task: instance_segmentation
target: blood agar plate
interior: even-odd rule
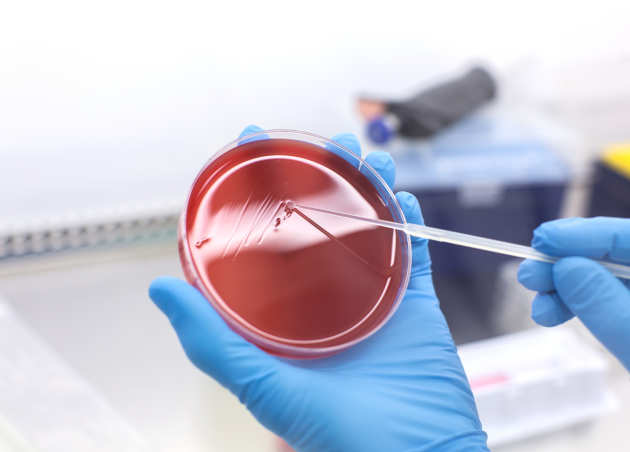
[[[394,195],[377,173],[352,152],[329,140],[309,133],[286,130],[272,130],[255,134],[232,142],[210,159],[195,179],[179,224],[179,248],[182,265],[188,281],[200,290],[231,328],[248,340],[270,353],[291,358],[313,358],[331,355],[364,339],[383,325],[396,309],[406,288],[410,270],[410,242],[406,233],[312,211],[300,210],[298,205],[319,206],[366,217],[401,222],[406,221]]]

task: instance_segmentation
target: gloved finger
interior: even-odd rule
[[[390,154],[382,151],[376,151],[367,155],[366,161],[385,181],[390,188],[393,188],[395,180],[395,164]]]
[[[154,302],[170,320],[189,359],[200,369],[214,378],[244,401],[248,391],[252,391],[252,384],[256,382],[262,374],[271,374],[280,362],[248,342],[232,331],[199,291],[182,280],[170,277],[161,277],[153,281],[149,289],[149,295]]]
[[[431,281],[431,261],[428,248],[428,240],[411,236],[412,252],[412,264],[409,284],[409,288],[414,289],[426,288],[426,284]],[[424,224],[424,222],[420,206],[416,197],[410,193],[406,192],[397,192],[396,197],[408,222],[419,224]]]
[[[241,133],[239,136],[240,142],[239,140],[239,144],[244,144],[249,142],[256,141],[267,138],[267,135],[263,134],[258,135],[249,137],[251,135],[253,135],[263,131],[263,129],[256,125],[248,125]]]
[[[350,133],[344,133],[333,136],[332,141],[338,144],[350,151],[354,154],[359,157],[361,156],[361,147],[359,142],[357,138],[354,134]]]
[[[605,268],[593,261],[582,257],[570,257],[559,260],[553,267],[553,276],[556,289],[560,298],[564,303],[607,348],[630,370],[630,293],[624,284],[608,272]]]
[[[549,292],[554,290],[554,286],[552,274],[552,264],[526,259],[519,266],[517,277],[519,282],[528,289],[540,292]]]
[[[608,259],[621,263],[630,263],[630,219],[603,217],[587,218],[579,218],[563,219],[542,224],[534,232],[534,237],[532,241],[532,246],[542,252],[556,256],[582,256],[597,259]]]
[[[339,156],[356,168],[359,168],[361,160],[361,149],[360,144],[356,136],[351,133],[344,133],[334,136],[331,140],[336,144],[326,143],[325,148],[331,152]]]
[[[560,299],[556,293],[544,293],[536,295],[532,303],[531,318],[539,325],[547,327],[557,326],[569,320],[575,316]]]

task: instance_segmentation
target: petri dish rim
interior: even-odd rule
[[[397,221],[406,223],[406,219],[392,190],[377,172],[362,158],[342,145],[331,140],[313,133],[289,129],[270,129],[257,132],[235,139],[218,150],[207,160],[195,177],[185,201],[185,205],[180,218],[178,230],[178,246],[182,267],[187,280],[200,291],[225,322],[236,332],[250,342],[273,354],[291,358],[306,359],[331,356],[364,340],[380,329],[393,315],[399,307],[409,282],[412,258],[411,243],[409,236],[401,232],[404,238],[402,277],[395,300],[386,316],[367,332],[351,340],[330,346],[314,347],[306,347],[272,339],[265,333],[261,334],[245,320],[233,312],[221,297],[209,290],[203,282],[190,248],[191,244],[187,232],[186,224],[191,197],[199,186],[200,180],[206,169],[219,157],[243,144],[256,139],[289,139],[309,143],[340,156],[351,163],[361,172],[368,171],[370,180],[380,194],[385,195],[388,208]],[[354,326],[341,334],[345,334],[366,320],[369,315]],[[326,338],[320,341],[332,339]]]

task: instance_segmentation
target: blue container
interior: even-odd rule
[[[483,117],[474,117],[438,136],[427,147],[415,148],[411,145],[395,155],[397,166],[397,190],[406,190],[416,195],[420,200],[426,224],[435,227],[528,245],[534,229],[541,223],[558,217],[569,178],[568,165],[541,139],[536,137],[514,124]],[[494,295],[499,266],[513,258],[432,241],[430,246],[433,263],[434,281],[441,305],[457,342],[461,343],[493,336],[500,330],[492,322],[490,313],[496,302]]]

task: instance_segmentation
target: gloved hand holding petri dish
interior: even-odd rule
[[[313,358],[332,355],[366,338],[380,328],[393,314],[406,290],[411,264],[410,240],[407,233],[312,210],[300,209],[300,205],[326,208],[365,218],[405,223],[405,219],[396,199],[385,181],[362,159],[339,144],[309,133],[286,130],[272,130],[255,133],[230,143],[210,159],[195,179],[179,224],[179,252],[186,278],[205,296],[230,327],[246,339],[272,354],[294,358]]]
[[[149,287],[150,297],[170,321],[190,361],[234,394],[262,425],[283,438],[294,450],[304,452],[361,450],[365,452],[389,450],[488,450],[470,388],[433,288],[427,240],[365,220],[423,224],[419,203],[413,195],[399,191],[394,198],[390,190],[395,180],[395,163],[387,153],[375,152],[360,160],[360,145],[352,134],[337,135],[332,141],[297,131],[262,131],[250,125],[239,140],[228,145],[208,162],[195,181],[180,223],[180,251],[186,277],[196,288],[176,278],[159,277]],[[271,354],[295,358],[322,358],[305,360],[281,359]],[[356,222],[331,211],[364,219]]]

